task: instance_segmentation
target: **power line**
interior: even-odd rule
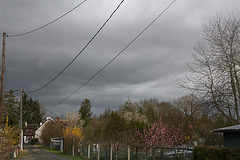
[[[22,91],[28,98],[33,99],[32,97],[27,94],[23,89]],[[58,116],[50,111],[45,107],[46,111],[57,117]],[[21,90],[12,90],[13,94],[15,92],[20,92],[21,94]]]
[[[125,47],[114,57],[105,65],[97,72],[83,84],[76,90],[66,97],[54,105],[48,108],[49,109],[55,107],[70,97],[78,91],[93,79],[109,65],[119,56],[135,41],[152,25],[158,18],[162,16],[164,12],[165,12],[173,5],[176,0],[172,1],[156,18],[146,27],[129,43],[127,43],[129,44]]]
[[[41,87],[37,89],[30,91],[29,91],[26,93],[31,93],[36,92],[44,88],[54,81],[56,79],[71,65],[80,55],[88,46],[94,39],[104,27],[111,18],[120,7],[124,1],[125,0],[122,0],[115,10],[114,10],[108,18],[104,23],[94,35],[83,48],[74,58],[67,66],[52,79],[47,83]]]
[[[52,24],[65,16],[76,9],[88,0],[85,0],[83,1],[73,8],[59,17],[48,23],[40,27],[26,32],[17,34],[9,35],[6,36],[8,37],[14,37],[26,35],[34,32],[44,28]]]
[[[46,111],[50,113],[56,117],[57,117],[59,116],[50,111],[45,107]]]

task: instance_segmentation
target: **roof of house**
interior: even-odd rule
[[[235,126],[231,126],[217,129],[211,131],[211,133],[225,132],[240,132],[240,125],[233,125]]]
[[[43,129],[43,128],[47,123],[51,121],[54,122],[52,119],[48,119],[34,132],[37,132]]]

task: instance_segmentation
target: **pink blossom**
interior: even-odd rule
[[[181,131],[181,126],[180,126],[177,128],[172,128],[162,122],[161,119],[159,121],[148,125],[148,127],[144,127],[143,129],[143,133],[139,132],[139,130],[136,131],[136,136],[137,134],[140,139],[138,139],[138,143],[141,143],[141,141],[143,142],[145,146],[150,147],[173,147],[182,144],[184,141],[184,137],[185,135],[186,134]]]

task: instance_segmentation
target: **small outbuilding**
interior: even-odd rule
[[[216,129],[211,131],[211,133],[223,133],[224,142],[224,146],[227,147],[240,147],[240,125],[234,125],[236,126],[232,126]]]

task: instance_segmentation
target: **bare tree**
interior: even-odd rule
[[[237,19],[232,15],[227,18],[218,16],[210,20],[209,24],[203,26],[203,34],[204,36],[202,41],[198,43],[194,49],[193,56],[193,62],[188,64],[188,68],[191,74],[182,81],[181,86],[197,94],[211,107],[215,108],[224,116],[235,123],[240,124],[240,115],[239,111],[240,97],[240,87],[239,85],[240,67],[240,20]]]
[[[174,101],[174,105],[175,107],[180,109],[184,114],[186,116],[190,118],[190,119],[194,119],[201,118],[201,117],[204,113],[203,108],[204,108],[202,104],[200,99],[199,99],[195,96],[192,94],[188,95],[186,95],[179,98],[175,100]]]
[[[67,111],[66,120],[66,125],[72,129],[75,127],[82,127],[84,123],[83,119],[82,121],[81,118],[81,114],[77,114],[77,112],[73,111],[69,111],[68,113]]]

